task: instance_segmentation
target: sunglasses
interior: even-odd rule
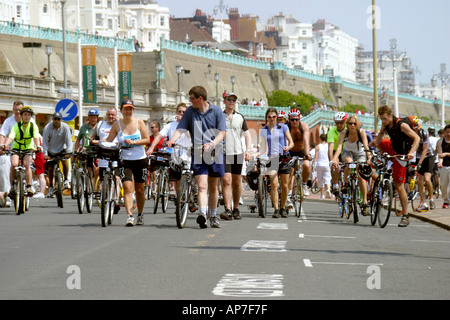
[[[290,121],[299,121],[299,119],[290,119]]]
[[[230,102],[236,102],[237,100],[238,99],[227,98],[226,100]]]
[[[348,125],[355,125],[356,127],[356,122],[349,122]]]
[[[61,118],[53,118],[53,120],[61,121]]]
[[[190,102],[191,101],[199,98],[197,97],[189,97]]]
[[[276,115],[269,115],[267,116],[269,119],[273,119],[277,117]]]

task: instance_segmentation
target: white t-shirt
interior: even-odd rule
[[[179,123],[180,122],[174,121],[172,121],[164,126],[163,128],[159,133],[164,137],[168,137],[169,141],[172,138],[173,134],[177,128]],[[191,145],[191,140],[187,134],[183,133],[180,137],[176,143],[181,145],[185,147],[190,147]]]
[[[101,121],[96,129],[96,133],[99,137],[99,140],[105,140],[109,135],[112,125],[110,125],[106,122],[108,121]],[[98,166],[101,167],[105,168],[108,167],[108,160],[100,159],[98,159]],[[117,142],[117,138],[115,138],[113,142]]]

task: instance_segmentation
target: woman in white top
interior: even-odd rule
[[[328,155],[328,151],[327,134],[320,134],[321,143],[315,147],[315,153],[313,170],[315,170],[317,174],[318,184],[321,194],[321,198],[325,198],[324,191],[324,185],[326,190],[326,197],[331,198],[330,186],[331,176],[330,163]]]
[[[333,157],[332,164],[334,168],[338,168],[339,164],[339,156],[342,151],[342,161],[346,163],[355,162],[366,162],[370,165],[370,160],[372,155],[370,151],[364,151],[369,150],[367,136],[364,130],[361,129],[361,122],[358,117],[359,116],[353,114],[348,117],[345,123],[346,123],[347,129],[342,131],[340,135],[337,149]],[[360,190],[363,197],[363,207],[362,214],[366,215],[370,212],[367,203],[367,183],[358,173]],[[350,170],[347,165],[344,170],[344,179],[347,184],[348,182],[348,177]]]
[[[133,117],[134,107],[133,101],[129,99],[126,99],[122,102],[120,110],[124,118],[115,122],[106,141],[112,142],[117,136],[117,140],[121,145],[131,147],[122,150],[122,157],[123,161],[118,165],[124,191],[124,204],[128,216],[126,226],[134,226],[134,218],[131,209],[133,201],[133,192],[136,192],[136,198],[138,211],[137,224],[142,226],[143,222],[143,212],[145,201],[145,195],[144,191],[145,183],[145,178],[147,175],[147,157],[145,151],[144,146],[150,143],[148,130],[143,120],[139,119]]]

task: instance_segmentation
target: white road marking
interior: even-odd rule
[[[380,263],[360,263],[342,262],[313,262],[309,260],[311,259],[303,259],[303,260],[305,267],[313,267],[313,264],[317,264],[336,265],[357,265],[368,266],[377,265],[379,266],[384,264]]]
[[[288,228],[288,224],[286,223],[267,223],[261,222],[257,227],[257,229],[263,229],[280,230],[287,230]]]
[[[284,296],[283,289],[284,288],[283,281],[283,275],[275,274],[226,274],[218,283],[212,292],[214,295],[238,297],[275,297]]]
[[[255,251],[274,252],[285,252],[288,250],[285,248],[287,241],[278,241],[256,240],[250,240],[241,247],[241,251],[250,251],[257,252]]]
[[[307,235],[300,233],[299,236],[299,238],[311,237],[326,238],[346,239],[355,239],[355,237],[347,236],[336,236],[318,235]]]

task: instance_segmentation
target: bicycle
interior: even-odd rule
[[[94,152],[89,152],[83,151],[76,156],[79,158],[80,163],[80,167],[76,170],[76,193],[77,203],[79,214],[83,214],[85,207],[88,213],[92,212],[94,194],[93,191],[93,187],[90,175],[87,166],[87,158],[97,154]]]
[[[15,212],[18,215],[23,214],[28,211],[29,205],[29,199],[30,195],[27,194],[26,189],[26,169],[22,162],[24,156],[35,153],[29,150],[25,151],[13,150],[4,150],[5,154],[17,154],[19,157],[19,164],[15,167],[14,174],[14,178],[10,193],[13,197]]]
[[[258,188],[256,192],[257,203],[258,211],[260,217],[265,218],[267,211],[267,202],[270,197],[270,180],[268,176],[264,174],[267,170],[267,166],[270,162],[270,157],[263,155],[257,158],[256,164],[260,174],[258,178]]]
[[[53,170],[53,195],[55,195],[57,200],[57,205],[59,208],[63,208],[63,202],[64,180],[64,175],[60,168],[60,163],[62,160],[66,160],[66,154],[62,154],[56,157],[52,157],[49,161],[53,162],[54,163]]]
[[[169,176],[168,171],[172,150],[171,148],[164,148],[159,151],[155,152],[151,155],[153,163],[157,163],[158,167],[156,171],[155,183],[156,185],[156,195],[154,199],[154,214],[156,214],[159,202],[161,199],[162,211],[165,213],[167,209],[170,192]]]
[[[103,159],[108,161],[108,167],[105,168],[102,184],[101,199],[101,220],[102,228],[112,224],[114,214],[117,214],[120,208],[119,205],[119,196],[117,192],[117,188],[116,171],[118,167],[118,163],[117,162],[120,158],[121,149],[118,143],[111,142],[99,141],[98,146],[98,158]]]
[[[347,219],[350,217],[349,212],[349,198],[347,192],[342,192],[345,186],[344,175],[344,170],[345,166],[343,163],[339,163],[339,169],[340,171],[338,183],[338,189],[336,195],[336,200],[338,204],[339,209],[339,213],[341,218],[345,216]]]
[[[357,168],[358,162],[348,162],[344,163],[340,163],[339,165],[345,168],[347,165],[350,170],[348,177],[348,181],[345,186],[341,191],[342,193],[346,193],[347,195],[346,203],[344,203],[345,207],[341,209],[343,209],[346,214],[347,220],[353,213],[353,219],[354,223],[359,222],[358,211],[358,205],[362,207],[362,201],[360,204],[360,195]]]
[[[389,220],[392,207],[392,202],[394,198],[394,182],[392,176],[392,169],[387,165],[389,160],[394,158],[398,158],[402,161],[405,161],[405,156],[401,155],[397,155],[391,156],[387,154],[378,154],[373,158],[372,163],[375,168],[379,170],[379,174],[374,184],[371,197],[371,224],[374,225],[378,219],[379,227],[384,228],[387,224]]]
[[[296,217],[300,217],[302,205],[304,197],[303,189],[302,166],[302,162],[304,159],[296,156],[291,159],[294,163],[293,168],[294,166],[294,181],[293,190],[291,198],[292,201],[295,214]]]
[[[172,155],[172,160],[175,166],[181,169],[181,176],[177,192],[176,205],[176,223],[178,228],[181,229],[185,227],[189,211],[191,211],[192,206],[195,201],[195,193],[193,189],[195,182],[192,169],[191,168],[191,155],[190,148],[175,144]]]

